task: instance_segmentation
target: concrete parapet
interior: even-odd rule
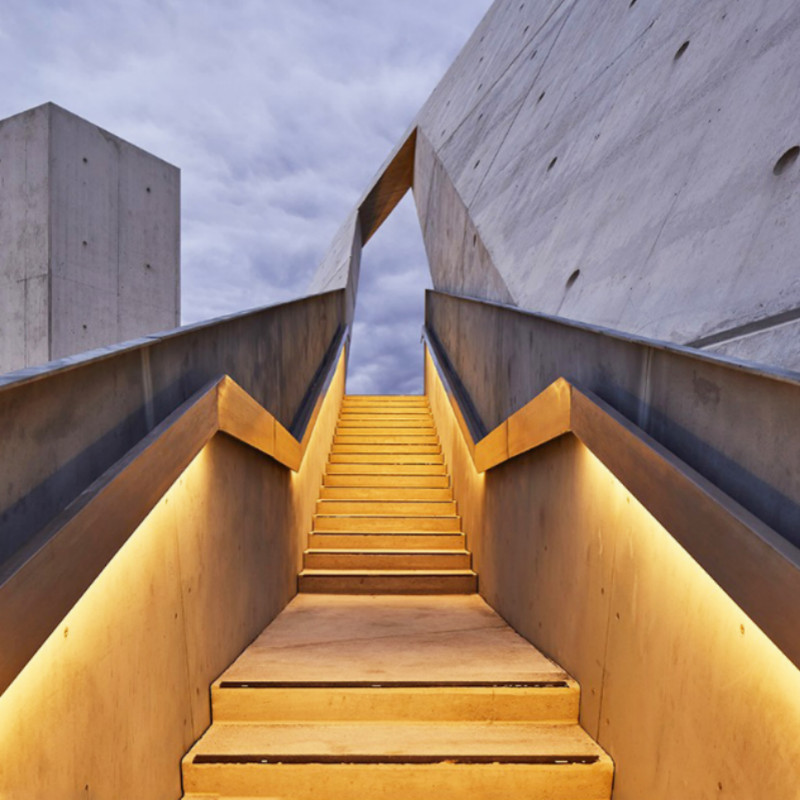
[[[702,355],[695,351],[489,303],[429,291],[426,306],[426,324],[438,337],[487,429],[493,428],[561,376],[594,393],[795,545],[800,545],[800,452],[792,423],[800,401],[800,375],[776,370],[762,370]]]
[[[0,439],[5,457],[0,466],[0,564],[10,557],[96,478],[138,443],[153,427],[210,380],[227,373],[289,429],[340,326],[344,311],[344,291],[337,291],[188,327],[157,337],[149,337],[0,378]]]

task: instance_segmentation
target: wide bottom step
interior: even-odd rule
[[[464,795],[485,800],[527,796],[559,800],[592,800],[610,796],[612,762],[577,725],[515,724],[368,724],[296,725],[289,724],[251,725],[215,725],[184,760],[185,789],[190,792],[226,793],[241,796],[279,796],[305,800],[324,797],[328,800],[349,800],[364,797],[377,800],[402,797],[406,800],[460,800]]]
[[[477,576],[472,570],[431,571],[421,570],[407,571],[357,570],[348,571],[342,570],[330,571],[305,569],[298,575],[298,591],[305,593],[344,594],[470,594],[477,592]]]

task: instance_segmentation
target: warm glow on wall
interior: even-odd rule
[[[146,770],[147,741],[137,748],[134,725],[145,731],[161,730],[166,748],[178,740],[192,741],[192,718],[186,661],[186,637],[181,577],[180,512],[193,502],[186,494],[189,481],[193,492],[204,486],[209,456],[205,447],[131,536],[0,698],[0,797],[15,797],[21,786],[38,786],[36,776],[48,783],[50,797],[75,796],[76,787],[86,791],[86,797],[118,796],[114,788],[130,785],[131,772]],[[174,677],[169,693],[154,695],[154,688],[165,675]],[[108,759],[108,748],[116,741],[127,746],[117,759]],[[173,782],[179,789],[179,771],[176,763]],[[140,775],[141,786],[147,785],[147,778]],[[184,721],[175,729],[175,719]],[[118,707],[123,696],[125,709]]]
[[[704,642],[710,647],[713,638],[720,637],[719,645],[740,652],[746,670],[770,675],[775,679],[792,683],[797,689],[792,696],[800,718],[800,670],[789,660],[683,548],[649,513],[586,447],[581,446],[578,450],[583,463],[578,468],[597,472],[607,487],[606,501],[611,505],[627,505],[632,524],[625,529],[631,534],[628,540],[615,542],[616,547],[629,550],[623,557],[632,559],[631,566],[645,561],[657,565],[657,570],[674,590],[663,594],[669,613],[685,631],[696,622],[714,632]],[[639,599],[640,586],[632,589],[631,601]],[[736,682],[741,682],[744,676],[740,673]]]
[[[602,608],[605,639],[597,714],[599,739],[618,761],[618,785],[654,788],[664,782],[698,796],[715,796],[727,787],[738,797],[785,797],[787,788],[800,782],[800,671],[585,446],[578,445],[575,450],[576,502],[587,505],[585,516],[592,519],[602,545],[603,574],[611,577],[597,601]]]

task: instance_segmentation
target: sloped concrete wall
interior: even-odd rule
[[[763,373],[675,348],[670,348],[510,308],[429,291],[426,306],[426,326],[435,333],[489,431],[561,376],[594,393],[796,546],[800,546],[800,448],[792,421],[800,407],[800,374]]]
[[[566,435],[482,474],[476,472],[431,359],[426,360],[426,392],[430,401],[483,596],[512,626],[581,682],[581,724],[615,760],[614,800],[731,797],[737,800],[795,795],[799,777],[800,673],[601,463],[573,435]]]
[[[715,337],[717,351],[791,368],[800,368],[796,327],[786,323],[800,316],[800,275],[796,262],[800,233],[800,160],[773,171],[782,155],[800,144],[800,59],[800,7],[792,0],[673,2],[669,0],[497,0],[417,118],[419,141],[432,149],[417,166],[414,185],[435,288],[495,300],[501,299],[494,284],[463,278],[469,271],[461,236],[447,240],[454,227],[472,226],[516,305],[680,344]],[[741,340],[741,328],[754,325],[771,333]],[[441,164],[453,187],[443,180],[435,163]],[[462,286],[451,277],[460,264]]]
[[[270,458],[221,433],[199,453],[0,698],[0,795],[4,798],[42,797],[177,800],[181,795],[180,760],[210,723],[210,685],[296,593],[297,577],[338,416],[344,387],[344,364],[341,360],[320,408],[301,468],[294,474]]]
[[[227,373],[288,429],[344,317],[344,292],[339,291],[188,327],[156,337],[147,338],[0,378],[0,436],[4,457],[0,463],[0,565],[19,549],[96,478],[140,441],[151,429],[209,381]]]

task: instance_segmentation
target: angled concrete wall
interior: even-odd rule
[[[344,292],[334,292],[184,328],[22,372],[0,377],[0,440],[11,457],[0,460],[0,565],[32,539],[39,530],[176,408],[209,381],[227,373],[289,429],[343,319]]]
[[[209,686],[296,593],[297,579],[344,391],[344,362],[340,359],[326,391],[319,398],[319,407],[300,468],[295,472],[225,433],[214,436],[161,498],[0,698],[0,797],[117,798],[175,800],[182,796],[180,760],[210,723]],[[121,523],[115,511],[103,519],[103,535],[118,535]],[[142,502],[134,478],[129,490],[132,504]],[[86,558],[80,548],[71,546],[66,560]],[[75,565],[59,564],[65,572]]]
[[[800,447],[792,422],[800,405],[800,374],[759,371],[685,351],[506,307],[429,291],[426,304],[426,326],[436,334],[488,431],[500,423],[561,376],[592,392],[796,546],[800,546]]]
[[[774,170],[781,156],[800,143],[800,126],[795,110],[800,100],[800,10],[794,2],[607,2],[603,0],[559,0],[528,2],[497,0],[419,116],[418,126],[453,182],[457,197],[429,173],[424,217],[435,287],[447,289],[448,265],[438,252],[439,232],[461,202],[518,306],[686,344],[711,337],[728,342],[724,352],[797,368],[797,329],[785,323],[800,313],[800,286],[795,255],[800,245],[800,228],[790,222],[800,214],[800,165],[789,158]],[[736,345],[742,326],[754,325],[773,334]]]
[[[760,2],[641,0],[497,0],[412,124],[416,139],[413,187],[435,289],[497,301],[636,334],[793,369],[800,369],[800,277],[796,262],[800,232],[800,130],[796,109],[800,102],[800,7],[792,0]],[[344,286],[332,265],[342,260],[324,259],[315,285]],[[378,176],[390,169],[391,155]]]
[[[426,391],[432,408],[482,595],[512,626],[581,682],[580,723],[615,759],[614,800],[730,797],[743,800],[759,797],[795,796],[800,776],[800,672],[626,488],[572,433],[563,436],[478,474],[432,359],[426,360]],[[776,608],[774,614],[793,613]]]
[[[180,316],[180,170],[51,103],[0,121],[0,373],[36,364],[178,326]]]

